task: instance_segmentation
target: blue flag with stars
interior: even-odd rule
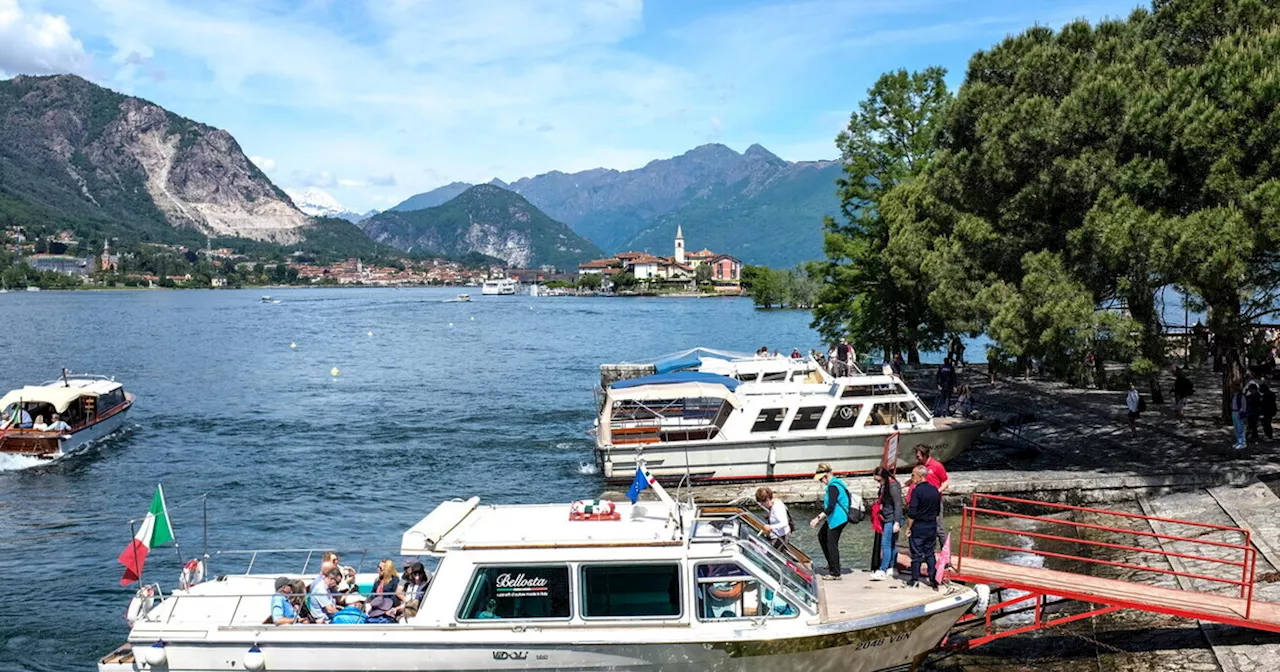
[[[639,493],[649,487],[650,483],[642,469],[637,468],[635,476],[631,485],[626,493],[632,504],[638,503]]]

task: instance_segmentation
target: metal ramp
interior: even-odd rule
[[[994,640],[1123,609],[1132,609],[1280,633],[1280,605],[1253,599],[1258,554],[1247,529],[992,495],[975,494],[963,513],[957,557],[953,559],[952,579],[1026,593],[989,606],[983,616],[968,616],[961,623],[985,617],[984,634],[963,642],[970,649]],[[1101,566],[1136,572],[1170,575],[1195,580],[1204,590],[1184,590],[1091,575],[1086,570]],[[997,632],[992,623],[1007,609],[1034,600],[1031,624]],[[1093,609],[1051,619],[1049,597],[1089,603]],[[1141,521],[1147,529],[1128,528],[1066,519],[1060,515],[1086,514],[1095,518],[1116,518],[1131,524]],[[1079,532],[1138,537],[1155,545],[1143,546],[1066,535]],[[1067,564],[1067,570],[1009,562],[1010,554],[1026,554]],[[1150,529],[1150,520],[1192,528],[1193,536],[1164,535]],[[1087,556],[1090,551],[1122,553],[1122,559],[1112,560]],[[1165,550],[1160,542],[1178,542],[1186,552]],[[1163,565],[1140,564],[1150,558],[1182,561]],[[1064,547],[1085,547],[1081,552],[1069,553]],[[1034,525],[1036,529],[1020,529],[1015,525]],[[1186,572],[1171,568],[1185,565]]]

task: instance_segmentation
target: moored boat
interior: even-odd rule
[[[389,623],[346,625],[298,623],[271,625],[273,591],[278,576],[311,581],[304,564],[302,571],[263,573],[260,568],[271,552],[251,552],[256,573],[233,574],[211,566],[218,578],[139,602],[126,645],[99,660],[99,672],[164,669],[174,672],[235,669],[262,670],[624,670],[705,671],[807,670],[864,672],[907,669],[936,648],[951,627],[978,599],[974,589],[955,585],[938,592],[869,581],[869,574],[849,574],[841,581],[816,581],[808,557],[788,545],[779,551],[764,536],[764,524],[743,509],[677,504],[654,484],[659,501],[549,505],[480,505],[478,498],[445,502],[403,534],[399,555],[426,557],[436,572],[414,615]],[[304,551],[296,558],[314,563],[321,553]],[[368,585],[373,577],[357,573],[356,585]]]
[[[512,296],[517,294],[517,281],[508,278],[493,279],[485,280],[481,287],[481,291],[482,295],[497,295]]]
[[[0,454],[11,454],[52,460],[77,451],[88,443],[104,437],[121,428],[128,412],[136,399],[135,395],[125,391],[122,384],[109,377],[87,374],[71,374],[65,371],[62,378],[33,386],[27,386],[8,392],[0,400]],[[53,425],[55,413],[65,427]]]
[[[800,369],[771,382],[761,380],[775,372],[763,371],[752,382],[696,370],[676,371],[617,381],[604,388],[595,430],[597,467],[608,482],[627,482],[641,457],[657,477],[670,481],[685,479],[694,482],[807,478],[816,463],[829,462],[837,473],[868,473],[885,461],[890,445],[903,447],[896,452],[899,467],[913,465],[912,447],[922,444],[931,446],[932,456],[944,463],[964,451],[988,426],[987,421],[934,416],[899,377],[891,375],[860,375],[811,381],[810,374]]]

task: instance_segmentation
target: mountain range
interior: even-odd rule
[[[562,224],[552,219],[517,193],[491,184],[469,186],[439,205],[411,210],[391,210],[373,216],[359,223],[360,228],[377,242],[408,252],[425,249],[459,258],[469,253],[479,253],[502,260],[511,266],[526,268],[548,266],[572,270],[583,261],[601,256],[603,251]]]
[[[234,138],[227,132],[181,117],[145,100],[116,93],[73,75],[44,77],[17,76],[0,84],[0,222],[75,226],[92,232],[161,241],[197,236],[233,237],[280,243],[300,242],[312,221],[244,155]]]
[[[324,190],[313,187],[308,187],[301,189],[288,189],[284,190],[297,208],[307,215],[315,217],[330,217],[344,219],[352,223],[357,223],[377,213],[377,210],[371,210],[363,214],[352,211],[340,204],[334,197]]]
[[[602,168],[572,173],[555,171],[503,185],[500,181],[490,182],[513,190],[555,220],[568,224],[574,231],[610,253],[635,249],[668,255],[677,225],[682,226],[688,247],[732,254],[748,263],[787,266],[822,256],[822,216],[840,213],[834,182],[842,174],[839,161],[785,161],[756,143],[741,154],[721,144],[707,144],[672,158],[653,161],[639,169],[623,171]],[[446,203],[471,186],[461,181],[413,196],[390,210],[407,211]]]

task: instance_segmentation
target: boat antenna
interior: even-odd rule
[[[69,387],[69,381],[68,379],[69,371],[66,367],[62,367],[62,377],[65,387]]]

